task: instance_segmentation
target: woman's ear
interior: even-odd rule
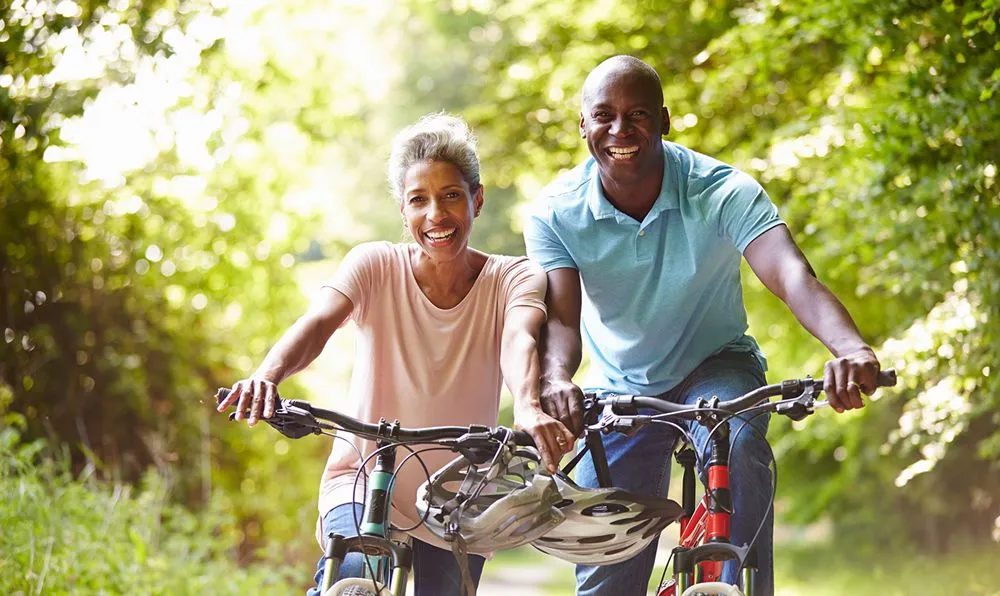
[[[484,202],[484,192],[483,187],[484,186],[480,185],[473,197],[474,215],[476,217],[478,217],[483,206]]]

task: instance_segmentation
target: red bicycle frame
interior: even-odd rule
[[[695,477],[694,472],[695,454],[692,448],[686,445],[676,453],[676,460],[684,469],[682,504],[686,513],[680,520],[680,539],[674,551],[674,577],[659,587],[657,596],[678,596],[686,588],[696,583],[720,581],[724,562],[729,559],[741,560],[744,554],[730,544],[732,503],[729,479],[729,425],[724,423],[715,428],[710,444],[710,456],[707,465],[706,493],[695,507]],[[748,567],[744,572],[744,586],[752,586],[756,570]]]

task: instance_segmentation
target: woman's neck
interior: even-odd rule
[[[445,309],[457,306],[470,292],[487,260],[487,255],[467,247],[458,257],[448,261],[439,261],[432,259],[420,249],[411,253],[411,264],[416,282],[423,293],[435,306]]]

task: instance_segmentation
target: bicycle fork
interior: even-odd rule
[[[380,442],[376,445],[380,450],[376,458],[374,469],[370,475],[365,508],[359,536],[349,538],[336,534],[330,534],[327,545],[324,578],[321,594],[325,594],[339,574],[342,564],[348,552],[359,552],[365,555],[364,578],[348,578],[336,583],[347,588],[348,584],[371,587],[373,581],[382,582],[389,576],[388,593],[399,596],[405,593],[409,570],[412,566],[412,552],[408,545],[395,543],[390,540],[390,529],[385,525],[391,501],[392,481],[395,469],[395,449],[380,449],[385,446]]]
[[[681,596],[693,587],[701,593],[714,594],[732,594],[732,587],[719,583],[724,562],[733,559],[741,564],[741,580],[744,596],[755,596],[754,585],[756,580],[757,564],[754,553],[747,553],[745,548],[737,548],[730,543],[732,497],[729,482],[729,441],[730,431],[728,423],[718,424],[717,420],[712,419],[701,422],[707,426],[717,426],[710,439],[710,455],[707,465],[707,490],[702,507],[695,508],[695,453],[689,444],[678,451],[674,459],[684,468],[682,505],[685,513],[680,522],[681,541],[673,551],[674,563],[674,584],[661,592],[659,596]],[[696,546],[703,535],[705,543]]]

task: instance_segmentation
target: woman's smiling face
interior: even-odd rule
[[[481,186],[473,191],[457,167],[447,161],[420,161],[409,167],[404,176],[400,209],[407,229],[423,252],[434,260],[447,261],[460,256],[467,249],[473,221],[483,204],[483,192]]]

